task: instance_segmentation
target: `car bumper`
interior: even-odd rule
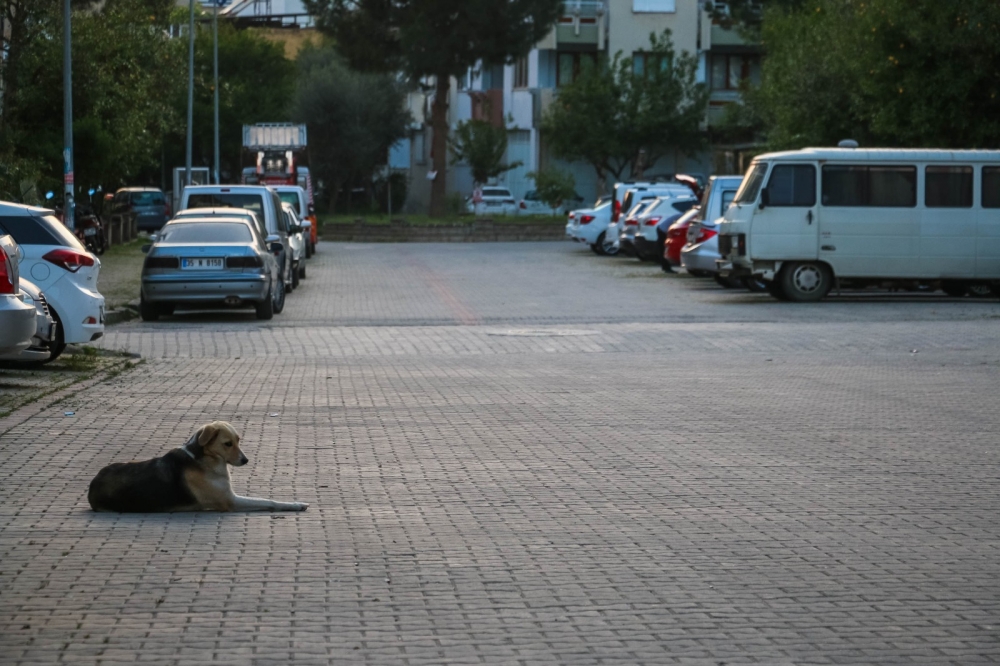
[[[590,244],[595,244],[602,233],[606,232],[608,228],[607,225],[601,224],[596,224],[592,222],[592,223],[585,225],[578,226],[577,236],[581,241]]]
[[[269,292],[269,285],[266,275],[242,275],[225,278],[214,277],[202,279],[192,279],[188,276],[164,275],[166,276],[146,276],[142,278],[142,296],[145,301],[153,303],[222,303],[229,299],[235,298],[241,301],[260,301],[266,298]]]
[[[5,354],[16,354],[29,347],[36,332],[36,308],[32,302],[25,302],[18,296],[9,295],[0,298],[0,353]]]
[[[63,331],[64,343],[86,343],[100,338],[104,332],[105,299],[100,293],[85,288],[65,276],[44,291],[50,310],[55,310]]]
[[[633,240],[633,244],[637,252],[642,254],[645,256],[658,257],[661,251],[661,245],[656,241],[651,241],[643,236],[639,235],[636,235]]]
[[[687,246],[681,251],[681,265],[689,271],[701,271],[713,273],[718,271],[717,261],[721,258],[716,249],[704,247],[704,243],[695,245]]]

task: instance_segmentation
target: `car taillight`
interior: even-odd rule
[[[620,216],[621,210],[621,203],[617,200],[614,201],[613,209],[612,222],[618,223],[617,222]]]
[[[575,217],[575,211],[568,213],[568,217],[571,219],[574,219]]]
[[[527,207],[525,201],[522,200],[519,205],[520,209],[526,209]]]
[[[148,269],[175,269],[179,267],[179,261],[177,257],[169,256],[146,256],[144,267]]]
[[[15,288],[13,282],[13,272],[11,259],[4,250],[0,247],[0,294],[15,294]]]
[[[261,258],[255,255],[251,256],[233,257],[226,257],[226,264],[228,268],[258,268],[263,266],[263,262]]]
[[[638,220],[634,218],[630,218],[625,220],[624,224],[626,225],[624,226],[638,226]]]
[[[695,242],[700,243],[704,242],[716,236],[717,232],[713,230],[703,228],[698,235]]]
[[[580,225],[581,224],[588,224],[595,219],[595,216],[591,215],[582,215],[579,220]]]
[[[96,263],[91,255],[68,249],[57,249],[49,252],[43,256],[43,259],[64,269],[74,273],[84,266],[92,266]]]
[[[647,226],[654,226],[660,222],[661,218],[662,217],[653,217],[646,220],[645,225]]]

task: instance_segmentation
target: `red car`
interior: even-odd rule
[[[672,268],[681,266],[681,252],[687,241],[687,231],[692,219],[696,217],[699,209],[696,207],[690,210],[682,216],[668,228],[664,248],[664,268]]]

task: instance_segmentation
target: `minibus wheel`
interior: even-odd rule
[[[941,287],[942,291],[947,295],[953,297],[963,297],[968,293],[968,289],[964,282],[947,280],[942,282]]]
[[[825,297],[832,288],[833,280],[832,271],[825,264],[813,262],[790,262],[783,266],[778,278],[783,293],[789,300],[797,302],[813,302],[818,301]]]

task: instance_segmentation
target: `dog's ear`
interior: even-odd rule
[[[214,422],[201,427],[196,434],[198,444],[203,447],[207,446],[217,435],[219,431],[218,427]]]

